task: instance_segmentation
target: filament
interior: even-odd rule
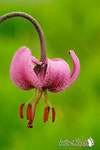
[[[35,89],[35,91],[31,99],[28,100],[25,104],[25,106],[31,102],[34,98],[36,95],[37,89]]]
[[[46,99],[45,94],[45,92],[43,92],[43,97],[44,107],[47,107]]]
[[[51,109],[52,107],[52,106],[49,100],[47,95],[47,91],[44,92],[45,98],[46,98],[48,103],[50,107]]]

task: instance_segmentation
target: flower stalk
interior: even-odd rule
[[[20,47],[14,55],[11,63],[10,70],[10,75],[11,79],[15,85],[24,90],[30,90],[35,88],[34,94],[31,99],[30,99],[25,103],[21,104],[19,109],[20,117],[23,118],[23,107],[27,105],[26,111],[26,115],[28,122],[27,127],[32,129],[37,105],[42,95],[43,95],[44,107],[44,113],[43,117],[44,123],[48,121],[48,120],[50,109],[52,110],[52,122],[56,121],[55,120],[56,113],[55,109],[51,104],[47,95],[47,90],[54,93],[62,91],[71,85],[77,78],[79,74],[80,70],[80,62],[77,56],[73,50],[70,50],[69,53],[71,55],[73,62],[74,67],[73,70],[72,74],[70,74],[70,68],[68,64],[63,59],[59,58],[52,59],[46,58],[46,51],[45,40],[43,32],[40,26],[36,20],[31,16],[25,13],[21,12],[12,12],[0,17],[0,23],[4,22],[3,21],[13,17],[21,17],[25,18],[31,22],[35,27],[39,35],[41,47],[41,54],[40,63],[34,56],[33,57],[30,49],[26,47]],[[34,102],[32,104],[31,101],[35,98]],[[36,97],[36,93],[37,91],[37,95]]]
[[[41,55],[40,62],[45,63],[46,61],[46,47],[44,34],[40,25],[39,24],[33,17],[26,13],[22,12],[10,12],[12,13],[8,13],[0,17],[0,23],[1,23],[6,20],[10,18],[17,17],[21,17],[25,18],[31,22],[35,27],[39,35],[41,48]]]

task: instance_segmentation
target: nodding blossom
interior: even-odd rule
[[[32,128],[33,126],[33,122],[35,114],[36,107],[41,97],[42,96],[43,96],[44,106],[44,112],[43,119],[45,123],[48,120],[50,108],[52,111],[52,122],[56,121],[55,120],[55,116],[56,114],[55,109],[51,104],[47,95],[47,91],[53,92],[54,93],[62,91],[71,85],[77,78],[79,74],[80,70],[80,63],[78,58],[73,50],[70,50],[69,53],[71,56],[73,61],[74,67],[72,74],[70,74],[70,68],[67,62],[60,58],[58,58],[50,59],[46,57],[46,53],[45,40],[43,32],[40,26],[36,20],[28,14],[20,12],[12,12],[1,17],[0,19],[0,23],[9,18],[16,17],[23,17],[31,21],[37,30],[40,38],[41,50],[41,57],[40,61],[38,60],[33,56],[32,57],[31,51],[30,49],[26,47],[22,47],[17,50],[13,57],[10,68],[10,75],[11,79],[15,85],[24,90],[28,90],[35,89],[33,96],[27,102],[20,105],[19,114],[20,112],[20,117],[23,118],[23,109],[26,105],[27,106],[26,111],[26,116],[29,121],[27,125],[27,127]],[[33,103],[30,102],[34,99],[35,99]]]

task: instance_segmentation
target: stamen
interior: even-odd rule
[[[30,101],[32,101],[36,94],[37,89],[35,89],[35,91],[31,99],[25,103],[21,104],[20,107],[19,111],[21,119],[22,117],[23,119],[23,107],[27,105]],[[28,112],[27,113],[27,120],[28,118]],[[28,111],[28,107],[27,110]]]
[[[55,116],[56,114],[54,106],[53,108],[49,100],[47,95],[47,91],[44,92],[45,99],[47,99],[48,105],[49,103],[51,110],[52,108],[52,122],[56,121],[55,120]]]
[[[55,108],[52,107],[52,122],[56,121],[55,120],[55,114],[56,116]]]
[[[20,112],[20,117],[23,118],[23,108],[25,104],[26,103],[24,103],[20,105],[19,114]]]

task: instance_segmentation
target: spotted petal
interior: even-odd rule
[[[79,74],[80,70],[80,63],[78,58],[74,52],[74,51],[71,50],[69,53],[72,57],[74,65],[74,68],[72,73],[70,77],[70,70],[69,66],[64,60],[59,58],[54,58],[56,59],[50,60],[48,58],[47,65],[47,70],[45,78],[45,86],[47,86],[47,89],[52,92],[58,92],[63,90],[69,86],[75,81]]]
[[[31,52],[30,49],[29,49],[26,47],[21,47],[15,54],[12,60],[12,61],[10,69],[10,75],[13,82],[20,88],[25,90],[29,90],[35,87],[40,88],[41,85],[34,71],[34,68],[33,61],[36,65],[38,62],[39,61],[35,58],[31,56]]]
[[[48,90],[52,92],[57,92],[61,91],[63,87],[65,84],[65,82],[68,82],[70,77],[70,70],[69,66],[64,60],[59,58],[57,58],[50,60],[51,59],[47,59],[47,68],[44,82],[44,86],[47,87]]]

